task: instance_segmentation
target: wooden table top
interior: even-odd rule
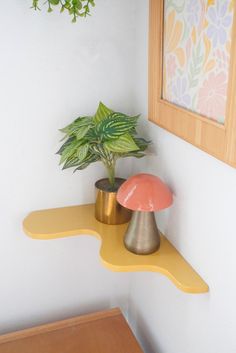
[[[40,326],[0,336],[0,353],[143,353],[132,332],[119,309],[112,309],[110,310],[77,317]]]

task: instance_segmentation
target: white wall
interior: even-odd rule
[[[152,273],[136,274],[132,276],[130,299],[130,319],[143,346],[146,353],[236,353],[235,329],[236,325],[236,258],[235,254],[236,244],[236,223],[235,210],[236,188],[236,170],[221,162],[153,124],[144,122],[144,126],[155,144],[154,149],[155,154],[142,161],[142,169],[161,176],[171,187],[175,195],[175,200],[171,209],[162,213],[157,217],[161,229],[210,286],[209,294],[195,295],[186,294],[180,291],[166,278],[160,275]],[[147,37],[148,20],[147,13],[148,5],[146,0],[137,0],[137,21],[139,25],[136,32],[139,43],[136,54],[137,62],[136,106],[137,110],[147,114]],[[134,170],[140,170],[140,163]]]
[[[156,154],[135,163],[133,172],[143,170],[158,174],[168,183],[175,193],[175,201],[172,208],[158,216],[159,226],[185,257],[209,284],[211,292],[201,295],[191,295],[180,292],[166,277],[152,273],[122,274],[109,272],[101,266],[98,258],[99,244],[96,239],[82,236],[50,241],[35,241],[26,237],[22,231],[21,224],[23,218],[30,210],[90,202],[93,200],[93,182],[105,173],[100,165],[95,165],[84,171],[74,175],[69,171],[61,172],[57,164],[59,159],[53,154],[57,150],[60,135],[56,130],[69,122],[79,114],[93,113],[100,99],[117,109],[129,112],[140,112],[147,116],[147,0],[99,0],[91,18],[71,26],[68,16],[49,15],[45,12],[35,13],[29,10],[30,3],[14,0],[1,4],[0,21],[0,79],[1,153],[0,214],[0,333],[43,322],[117,305],[128,311],[131,324],[147,353],[236,353],[236,342],[234,337],[236,322],[235,241],[235,227],[234,202],[236,198],[235,170],[156,126],[143,121],[144,128],[154,142],[153,150]],[[130,175],[132,163],[128,161],[120,166],[120,175]]]
[[[99,243],[96,239],[87,237],[76,237],[51,241],[35,241],[26,237],[22,230],[22,220],[31,210],[92,202],[94,197],[93,182],[105,174],[102,166],[95,165],[80,173],[73,174],[71,170],[62,172],[58,166],[58,158],[55,154],[58,148],[61,135],[58,130],[79,115],[94,113],[100,99],[115,109],[129,113],[133,112],[134,46],[134,29],[133,12],[135,1],[99,0],[92,16],[73,25],[68,15],[48,14],[45,7],[39,14],[30,9],[31,1],[10,0],[2,2],[0,14],[0,104],[1,134],[0,237],[0,333],[29,325],[116,305],[126,308],[128,274],[112,273],[102,267],[99,261]],[[129,173],[129,165],[126,161],[124,171],[117,173],[126,177]]]

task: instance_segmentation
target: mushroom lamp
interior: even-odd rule
[[[124,239],[125,247],[130,251],[136,254],[150,254],[158,250],[160,243],[160,234],[156,224],[154,211],[159,211],[168,207],[172,204],[173,200],[172,194],[166,184],[164,184],[160,178],[154,175],[141,173],[143,174],[138,174],[131,177],[124,182],[118,190],[117,197],[118,202],[123,206],[134,211],[126,232]]]

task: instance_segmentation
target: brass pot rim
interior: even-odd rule
[[[116,177],[115,180],[117,183],[118,181],[117,189],[113,190],[106,189],[106,186],[100,184],[105,184],[105,181],[109,187],[110,183],[109,185],[109,180],[108,178],[104,178],[100,179],[95,182],[95,187],[99,190],[109,193],[113,193],[116,194],[119,188],[126,180],[125,178]]]

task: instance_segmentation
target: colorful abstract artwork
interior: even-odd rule
[[[236,0],[165,0],[164,13],[163,77],[162,95],[163,99],[214,120],[224,125],[225,119],[228,81],[230,57],[231,39],[231,35],[233,19],[233,2]]]

